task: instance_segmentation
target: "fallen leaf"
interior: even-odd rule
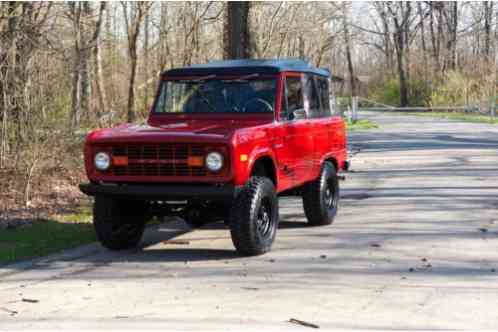
[[[372,247],[376,247],[377,248],[381,247],[381,245],[377,243],[373,243],[369,245]]]
[[[164,244],[168,244],[181,245],[186,245],[190,244],[190,241],[186,240],[166,240],[161,242]]]
[[[296,324],[303,326],[317,329],[320,328],[318,325],[311,323],[300,320],[293,318],[289,319],[290,324],[291,323]]]
[[[39,301],[40,300],[26,298],[22,298],[22,302],[34,303],[38,303]]]
[[[422,258],[421,261],[426,262],[427,262],[427,258]]]
[[[12,316],[18,314],[18,312],[14,310],[11,310],[6,308],[0,307],[0,311],[1,310],[8,313]]]

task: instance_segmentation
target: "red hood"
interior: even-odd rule
[[[114,127],[97,130],[89,134],[88,139],[89,143],[132,142],[155,142],[164,140],[192,142],[229,142],[234,132],[238,129],[251,127],[270,122],[268,120],[254,119],[235,120],[221,119],[213,120],[175,119],[152,125],[148,124],[139,125],[133,124],[125,124]]]

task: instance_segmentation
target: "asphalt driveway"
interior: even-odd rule
[[[117,253],[109,252],[94,244],[37,261],[0,268],[0,330],[17,329],[84,329],[119,330],[135,328],[157,330],[254,330],[261,328],[276,330],[309,329],[287,321],[292,318],[312,323],[324,328],[357,329],[498,329],[498,126],[392,114],[365,114],[380,125],[379,129],[351,133],[352,171],[342,185],[342,198],[339,215],[332,227],[306,227],[300,198],[280,199],[281,225],[273,251],[263,256],[248,258],[236,257],[228,232],[219,223],[191,232],[181,221],[175,220],[148,230],[142,249]]]

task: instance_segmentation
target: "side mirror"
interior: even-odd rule
[[[306,119],[307,117],[306,111],[303,109],[296,109],[290,113],[289,118],[291,120],[295,120]]]

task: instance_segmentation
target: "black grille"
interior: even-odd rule
[[[113,146],[111,150],[114,157],[124,156],[128,157],[128,166],[114,166],[111,170],[111,174],[119,176],[204,176],[208,174],[204,167],[192,167],[188,165],[187,160],[189,156],[197,156],[202,157],[206,154],[204,146],[193,144],[145,144],[143,145],[127,145]]]

